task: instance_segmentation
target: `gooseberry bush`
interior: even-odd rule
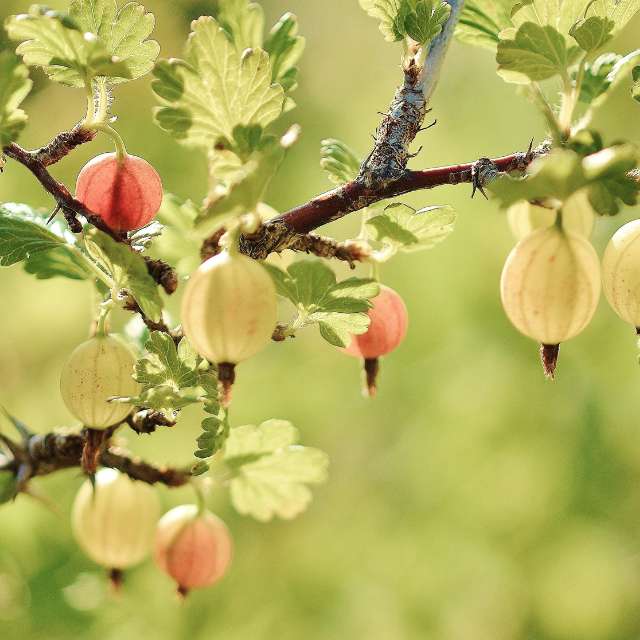
[[[640,227],[632,221],[614,235],[601,262],[589,239],[599,218],[638,204],[640,152],[629,141],[614,140],[591,124],[616,85],[628,83],[632,98],[640,102],[640,49],[621,56],[607,51],[610,43],[640,9],[640,0],[359,0],[363,10],[377,22],[382,35],[401,55],[402,81],[380,122],[370,154],[360,159],[346,143],[329,137],[321,144],[321,164],[335,188],[282,214],[264,202],[269,184],[302,132],[298,126],[284,127],[283,116],[294,111],[299,62],[306,47],[295,16],[289,12],[268,30],[260,3],[243,0],[217,0],[208,14],[193,21],[181,57],[159,58],[160,45],[152,39],[155,17],[136,1],[122,5],[116,0],[72,0],[66,13],[35,4],[5,21],[6,34],[16,49],[0,51],[0,141],[4,171],[26,168],[53,199],[53,210],[39,211],[25,203],[0,204],[0,266],[19,265],[38,279],[63,278],[91,282],[96,293],[95,321],[60,373],[60,391],[74,428],[35,434],[6,408],[15,433],[0,433],[0,501],[9,502],[28,490],[35,477],[78,466],[88,478],[79,490],[71,515],[78,545],[119,584],[123,572],[151,555],[182,592],[215,584],[229,570],[233,546],[227,526],[206,508],[209,488],[227,488],[236,511],[263,521],[298,517],[311,503],[311,487],[326,480],[328,460],[324,452],[299,444],[299,431],[287,420],[256,416],[258,426],[233,424],[232,387],[243,361],[314,326],[326,345],[363,361],[366,394],[374,396],[381,360],[400,346],[411,323],[402,295],[381,283],[382,267],[399,254],[430,250],[452,234],[457,216],[450,206],[430,204],[417,210],[398,200],[406,193],[465,182],[504,210],[517,242],[505,264],[500,286],[503,308],[516,329],[540,345],[545,374],[555,376],[560,343],[580,335],[595,313],[602,287],[614,311],[640,333]],[[413,143],[424,123],[451,39],[494,51],[498,74],[537,106],[549,132],[546,139],[503,157],[423,170],[408,170]],[[146,160],[129,154],[116,126],[118,85],[150,75],[157,106],[152,115],[159,133],[197,151],[210,170],[206,199],[200,203],[163,192],[162,177]],[[86,92],[87,108],[77,125],[36,150],[26,150],[16,142],[28,119],[21,105],[32,89],[31,69],[42,69],[50,81]],[[202,415],[200,436],[175,457],[194,451],[190,466],[159,467],[128,455],[117,443],[119,428],[149,434],[163,428],[180,428],[182,409],[198,406]],[[50,174],[49,168],[100,135],[112,140],[115,152],[94,157],[80,172],[74,194]],[[177,507],[163,516],[153,484],[194,486],[194,504]],[[361,216],[361,230],[356,238],[334,239],[312,233],[319,227],[351,213]],[[340,260],[365,274],[339,281],[332,265]],[[181,296],[180,318],[171,319],[165,309],[168,296]],[[114,326],[113,311],[120,308],[132,314],[128,326]]]

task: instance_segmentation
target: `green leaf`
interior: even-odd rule
[[[406,0],[359,0],[361,8],[367,12],[369,16],[378,20],[380,29],[386,40],[392,42],[402,40],[406,34],[404,24],[404,20],[408,6]]]
[[[186,144],[210,150],[222,140],[232,141],[235,127],[256,125],[265,128],[282,114],[284,103],[284,90],[280,85],[272,84],[272,71],[268,53],[259,49],[248,50],[240,54],[229,40],[224,29],[211,17],[202,17],[193,23],[185,60],[159,61],[154,71],[153,88],[163,105],[156,110],[155,118],[159,126]]]
[[[429,43],[440,34],[451,13],[451,6],[439,0],[408,0],[409,5],[412,5],[405,18],[404,24],[406,35],[420,44],[425,45]]]
[[[632,98],[640,103],[640,66],[635,66],[632,72],[633,83],[632,92]]]
[[[230,493],[233,506],[240,514],[249,515],[264,523],[276,516],[286,519],[295,518],[307,508],[312,498],[308,485],[319,484],[326,481],[329,461],[327,455],[319,450],[298,445],[299,435],[297,430],[291,423],[281,420],[269,420],[258,426],[249,425],[233,428],[224,447],[223,458],[234,474],[230,482]]]
[[[526,22],[520,26],[513,39],[502,40],[498,45],[497,52],[497,60],[500,70],[524,75],[532,81],[544,80],[560,74],[565,74],[567,68],[572,61],[573,54],[567,50],[565,38],[555,29],[550,26],[542,27],[532,22]]]
[[[533,22],[541,26],[551,26],[563,36],[568,36],[571,28],[577,21],[583,18],[589,0],[524,0],[514,5],[512,12],[512,21],[516,29],[526,22]]]
[[[173,265],[178,273],[183,276],[190,275],[201,264],[200,251],[203,239],[202,235],[195,230],[195,223],[200,213],[199,208],[189,200],[184,201],[172,194],[165,194],[156,219],[162,226],[162,234],[153,240],[150,249],[153,255]]]
[[[19,107],[31,90],[32,86],[27,67],[19,62],[19,60],[11,51],[0,51],[0,148],[16,140],[19,134],[25,126],[27,121],[27,114]]]
[[[343,184],[354,180],[358,175],[361,162],[355,153],[344,143],[336,139],[326,139],[321,142],[321,166],[327,173],[330,180],[336,184]]]
[[[234,145],[232,149],[217,149],[209,153],[209,166],[211,177],[211,185],[206,208],[198,217],[197,224],[225,215],[242,215],[256,210],[257,205],[262,201],[268,186],[284,159],[291,142],[286,134],[281,139],[271,135],[260,137],[258,143],[252,143],[247,152],[239,141],[246,133],[246,129],[237,126],[233,133]],[[247,153],[243,158],[237,151]]]
[[[612,33],[615,23],[610,19],[597,16],[591,16],[587,18],[577,21],[570,30],[569,33],[583,50],[590,53],[600,48],[610,40],[612,39]]]
[[[556,149],[547,156],[533,162],[528,177],[518,179],[503,175],[487,187],[499,198],[502,207],[508,207],[520,201],[565,201],[574,193],[584,187],[589,187],[589,198],[592,205],[597,212],[603,215],[613,215],[619,212],[622,203],[632,205],[637,202],[639,184],[626,174],[638,165],[638,150],[630,144],[612,146],[582,158],[579,154],[569,150]]]
[[[62,84],[75,87],[82,87],[88,85],[93,77],[104,76],[115,80],[130,79],[131,71],[126,63],[119,60],[109,53],[96,34],[84,32],[77,22],[65,14],[50,10],[40,5],[33,5],[28,13],[9,17],[5,24],[10,39],[21,42],[16,51],[28,66],[41,66],[51,79]]]
[[[139,253],[133,252],[128,245],[117,242],[109,236],[96,229],[90,229],[85,236],[85,240],[88,250],[91,255],[113,279],[115,288],[127,290],[134,298],[147,317],[156,322],[160,321],[163,305],[156,283],[149,274],[144,259]]]
[[[456,28],[455,34],[458,39],[465,43],[489,49],[495,51],[500,40],[499,35],[502,30],[512,27],[510,16],[513,0],[466,0]]]
[[[388,245],[393,252],[397,251],[410,252],[431,249],[448,238],[455,229],[456,215],[452,208],[439,206],[429,207],[416,211],[405,205],[392,205],[381,214],[366,221],[373,234],[373,239]]]
[[[25,270],[40,279],[45,279],[57,276],[61,276],[77,280],[83,280],[91,278],[93,274],[87,257],[83,255],[75,243],[75,239],[61,223],[55,223],[47,228],[45,218],[27,206],[10,203],[6,203],[0,206],[0,266],[9,266],[23,261]]]
[[[617,31],[623,28],[640,10],[640,0],[605,0],[607,7],[607,16],[613,20],[615,24],[615,30]]]
[[[202,430],[207,433],[216,433],[218,439],[208,436],[200,436],[198,443],[200,453],[205,451],[203,446],[205,439],[217,450],[223,443],[227,427],[220,426],[221,420],[219,416],[221,410],[218,397],[218,381],[215,369],[195,352],[186,338],[181,339],[177,346],[172,337],[162,332],[151,332],[145,345],[146,353],[136,362],[134,378],[143,386],[137,397],[122,398],[118,400],[137,406],[160,411],[174,419],[180,410],[190,405],[201,404],[205,412],[210,415],[202,421]],[[205,455],[197,456],[201,458],[210,457],[215,451]]]
[[[144,6],[135,2],[127,2],[119,11],[117,0],[73,0],[70,9],[70,15],[83,31],[96,34],[100,42],[108,53],[126,66],[129,75],[123,78],[114,78],[113,82],[121,82],[125,80],[138,78],[150,72],[161,48],[156,41],[146,40],[154,30],[155,20],[153,13],[146,13]]]
[[[217,20],[228,34],[240,53],[249,48],[261,48],[263,43],[264,19],[264,13],[262,8],[259,4],[245,0],[220,0],[217,16]]]
[[[640,49],[623,56],[611,53],[604,54],[595,59],[592,63],[586,65],[584,77],[579,98],[580,102],[589,106],[589,111],[593,112],[603,104],[611,92],[625,76],[628,71],[640,56]]]
[[[165,333],[155,331],[151,333],[148,341],[145,346],[148,353],[136,363],[134,378],[140,383],[150,387],[168,385],[178,389],[197,386],[198,378],[195,368],[197,363],[196,355],[190,348],[188,341],[184,337],[180,342],[180,346],[177,348],[173,338]]]
[[[297,329],[317,324],[323,337],[333,345],[345,348],[349,343],[352,335],[366,332],[370,321],[367,313],[371,306],[370,300],[379,294],[379,284],[371,279],[350,278],[338,284],[334,272],[321,260],[301,260],[292,264],[286,272],[272,265],[264,264],[275,282],[278,294],[290,300],[298,310],[298,317],[290,324]]]
[[[304,51],[306,43],[304,38],[298,35],[298,24],[297,17],[291,13],[285,13],[271,30],[264,44],[264,48],[270,57],[272,72],[272,81],[281,84],[286,92],[296,89],[298,70],[296,66]]]

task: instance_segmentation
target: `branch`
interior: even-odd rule
[[[46,434],[30,435],[21,446],[11,443],[12,458],[0,470],[11,470],[19,480],[20,491],[24,488],[27,482],[35,477],[48,475],[67,468],[81,467],[82,457],[86,439],[83,434],[51,432]],[[123,449],[111,445],[99,454],[98,461],[101,465],[119,470],[133,479],[152,484],[160,483],[170,487],[177,487],[185,485],[190,481],[191,475],[188,470],[153,466],[139,459],[128,456]]]
[[[58,162],[78,146],[95,138],[95,131],[84,129],[80,124],[70,131],[61,133],[46,146],[34,151],[28,151],[14,142],[1,149],[5,155],[26,167],[36,178],[47,192],[52,195],[56,203],[56,212],[61,209],[73,233],[82,233],[82,226],[76,217],[79,215],[85,218],[89,223],[115,240],[128,246],[134,251],[130,244],[126,233],[114,231],[104,223],[101,217],[89,210],[79,201],[73,197],[67,188],[50,174],[47,167]],[[148,272],[157,284],[163,287],[166,293],[170,295],[177,289],[178,283],[177,275],[171,266],[159,260],[155,260],[145,257]]]
[[[319,227],[384,200],[400,196],[411,192],[464,183],[472,184],[474,189],[483,187],[486,182],[484,175],[487,168],[497,172],[524,172],[531,162],[549,151],[549,143],[544,143],[537,148],[493,159],[483,158],[475,162],[429,169],[421,171],[403,171],[400,176],[382,186],[368,187],[360,177],[274,218],[263,225],[257,233],[241,238],[241,248],[244,253],[258,259],[265,259],[270,253],[290,249],[296,249],[302,242],[304,235]],[[359,260],[368,257],[362,252],[359,257],[350,255],[351,260]],[[343,259],[337,252],[334,257]]]

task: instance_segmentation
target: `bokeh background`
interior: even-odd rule
[[[263,525],[233,513],[223,489],[212,494],[211,507],[228,522],[235,538],[236,556],[231,574],[218,586],[178,603],[169,580],[148,563],[131,572],[121,597],[110,597],[102,572],[81,554],[70,535],[68,508],[81,479],[75,470],[36,481],[33,488],[54,505],[53,510],[26,496],[0,509],[0,636],[5,640],[131,639],[326,640],[340,638],[378,640],[624,640],[640,637],[640,378],[634,333],[603,303],[585,334],[562,347],[558,381],[545,382],[537,358],[537,347],[511,328],[501,309],[497,287],[502,264],[513,242],[503,214],[462,186],[415,194],[405,200],[417,207],[448,202],[459,211],[458,229],[448,242],[430,252],[398,258],[383,270],[383,280],[403,294],[410,312],[410,335],[398,352],[384,361],[380,392],[375,402],[361,398],[359,365],[323,343],[313,330],[288,344],[275,344],[241,367],[232,416],[236,426],[278,416],[295,422],[307,444],[327,450],[332,460],[330,481],[318,490],[310,510],[296,521]],[[286,9],[296,12],[308,42],[293,120],[301,124],[304,132],[270,191],[268,202],[282,211],[331,186],[318,165],[320,139],[339,136],[363,154],[369,150],[379,111],[385,109],[400,78],[398,49],[382,41],[375,25],[352,0],[262,0],[271,23]],[[89,285],[60,280],[36,281],[16,267],[0,271],[0,403],[39,432],[72,422],[58,394],[58,375],[68,353],[87,336],[92,300]],[[522,150],[545,132],[531,105],[497,77],[491,53],[454,44],[432,107],[439,124],[421,135],[423,149],[414,166],[433,166]],[[168,191],[199,200],[206,189],[205,158],[179,146],[151,123],[153,99],[148,78],[117,89],[118,126],[131,152],[143,155],[159,169]],[[31,120],[21,143],[36,147],[80,119],[84,106],[83,92],[60,88],[34,72],[37,90],[25,104]],[[126,435],[130,448],[157,462],[188,463],[197,431],[197,415],[187,413],[177,428],[142,438]],[[190,19],[208,11],[210,2],[146,0],[157,19],[156,35],[165,57],[180,55]],[[610,140],[622,136],[640,142],[639,111],[623,86],[596,123]],[[0,199],[51,208],[51,201],[21,166],[11,163],[0,178]],[[84,161],[111,147],[100,138],[53,168],[55,175],[70,186]],[[638,210],[599,223],[593,240],[600,251],[611,233]],[[612,46],[623,53],[637,45],[640,23],[636,18]],[[352,235],[359,224],[356,215],[323,231],[342,237]],[[190,490],[160,490],[166,507],[192,500]],[[0,17],[27,9],[28,1],[2,0]]]

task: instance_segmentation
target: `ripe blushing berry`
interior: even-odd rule
[[[192,589],[211,586],[222,578],[230,565],[232,557],[232,540],[228,530],[223,521],[208,511],[199,512],[195,505],[181,505],[171,510],[162,517],[157,527],[154,557],[158,566],[177,582],[179,594],[185,595]]]
[[[404,302],[398,293],[385,285],[381,285],[379,295],[372,300],[373,307],[368,312],[370,324],[366,333],[359,335],[354,335],[351,342],[344,352],[352,356],[364,359],[368,393],[373,396],[376,391],[376,380],[379,368],[379,358],[392,352],[401,344],[406,335],[408,327],[408,313]]]
[[[113,231],[128,231],[137,229],[149,223],[157,213],[161,205],[163,194],[161,178],[155,169],[144,159],[127,154],[120,162],[115,153],[106,153],[93,159],[83,167],[77,179],[76,198],[90,210],[100,216]]]

